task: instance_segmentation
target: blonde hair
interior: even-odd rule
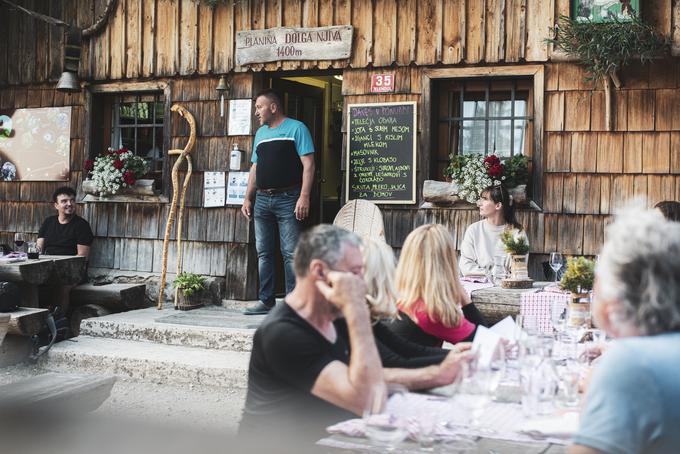
[[[391,318],[396,317],[397,313],[397,308],[395,303],[397,298],[397,294],[394,283],[394,277],[396,262],[393,250],[384,240],[373,238],[365,238],[362,249],[364,264],[364,280],[367,286],[368,298],[372,318],[377,319],[386,317]]]
[[[419,300],[423,300],[429,318],[448,327],[457,327],[463,317],[461,306],[469,300],[460,283],[456,252],[451,234],[442,226],[437,224],[427,224],[417,228],[408,235],[403,246],[396,272],[396,287],[401,296],[397,302],[399,309],[413,317],[413,306]]]

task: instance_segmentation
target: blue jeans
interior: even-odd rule
[[[290,293],[295,285],[295,277],[293,269],[293,257],[300,231],[301,223],[295,217],[294,209],[300,194],[300,188],[275,194],[257,193],[254,208],[254,214],[256,245],[258,256],[259,286],[259,300],[269,306],[273,306],[275,302],[275,243],[276,226],[278,225],[281,252],[284,262],[286,294]]]

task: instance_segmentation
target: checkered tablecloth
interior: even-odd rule
[[[551,291],[542,291],[538,292],[526,292],[520,295],[520,315],[524,315],[524,328],[530,327],[529,323],[535,323],[537,328],[540,333],[549,334],[553,332],[551,317],[553,304],[557,304],[561,306],[561,310],[565,309],[570,297],[568,293]]]

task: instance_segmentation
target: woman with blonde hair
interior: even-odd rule
[[[463,353],[471,346],[459,343],[454,350],[423,346],[405,339],[392,332],[385,323],[397,317],[398,311],[396,304],[397,295],[394,279],[396,262],[392,248],[381,239],[365,238],[362,248],[364,263],[364,279],[367,285],[367,299],[374,322],[373,333],[384,370],[384,379],[389,382],[402,384],[413,390],[448,385],[454,380],[460,370],[461,361],[465,362],[470,358]]]
[[[459,281],[459,272],[453,240],[449,231],[439,224],[427,224],[419,227],[409,234],[404,244],[396,271],[396,287],[400,295],[396,305],[402,314],[401,319],[391,323],[390,328],[399,335],[413,342],[428,346],[441,346],[443,341],[454,343],[473,339],[477,324],[485,324],[484,318],[472,303]]]

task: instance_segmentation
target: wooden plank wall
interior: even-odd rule
[[[557,17],[568,12],[569,0],[242,0],[222,3],[213,9],[197,0],[118,0],[116,10],[103,33],[84,43],[79,77],[86,80],[117,80],[180,75],[215,74],[249,70],[260,71],[341,68],[362,68],[369,64],[375,67],[446,64],[467,64],[547,61],[551,51],[544,41]],[[234,36],[237,31],[287,26],[310,27],[351,24],[355,27],[352,56],[349,60],[313,62],[290,61],[234,67]],[[51,27],[2,5],[0,9],[0,29],[8,31],[6,45],[0,46],[0,85],[56,80],[60,76],[63,36],[61,28]],[[104,8],[107,0],[16,0],[21,4],[83,27],[91,24]],[[672,17],[670,0],[645,1],[644,14],[661,32],[668,34],[677,29],[678,18]],[[680,34],[676,33],[672,37],[680,43]]]
[[[546,254],[554,250],[560,250],[567,254],[597,255],[604,240],[604,229],[614,211],[635,196],[646,197],[650,206],[661,200],[680,200],[680,72],[675,58],[632,68],[621,73],[623,88],[615,92],[616,131],[606,132],[604,125],[604,93],[601,87],[594,87],[585,81],[585,74],[580,66],[570,63],[548,64],[546,68],[545,117],[544,149],[545,153],[543,211],[521,210],[518,217],[529,232],[533,253]],[[408,233],[420,224],[431,222],[443,223],[451,229],[458,244],[468,224],[479,220],[476,210],[456,209],[414,210],[412,206],[382,205],[388,242],[398,250]],[[421,70],[416,67],[395,69],[396,94],[386,95],[369,94],[371,74],[377,70],[345,70],[343,85],[345,104],[414,100],[418,102],[419,137],[423,132],[421,90]],[[427,178],[427,172],[422,175],[424,147],[419,147],[417,181]]]
[[[172,102],[181,103],[196,117],[198,128],[195,150],[192,155],[194,169],[187,194],[183,235],[184,243],[184,269],[210,276],[227,276],[227,297],[241,299],[255,299],[257,286],[257,262],[251,226],[235,207],[202,209],[204,170],[228,170],[229,153],[236,142],[241,150],[251,150],[252,136],[227,136],[227,116],[219,117],[219,101],[215,89],[217,76],[173,80],[171,88]],[[67,182],[0,182],[0,243],[12,244],[15,231],[25,231],[29,240],[35,240],[40,226],[45,217],[56,213],[50,199],[52,192],[58,187],[66,184],[77,189],[81,183],[85,155],[83,134],[85,121],[85,94],[66,95],[55,90],[51,84],[28,87],[7,87],[0,90],[0,109],[73,105],[71,141],[71,179]],[[168,203],[103,203],[78,204],[79,214],[89,221],[96,237],[90,267],[157,273],[161,271],[162,243],[169,207]],[[188,123],[173,113],[169,123],[172,148],[183,148],[188,139]],[[253,96],[253,74],[242,74],[231,78],[231,97],[246,98]],[[174,245],[170,247],[168,270],[174,272],[176,264]]]

